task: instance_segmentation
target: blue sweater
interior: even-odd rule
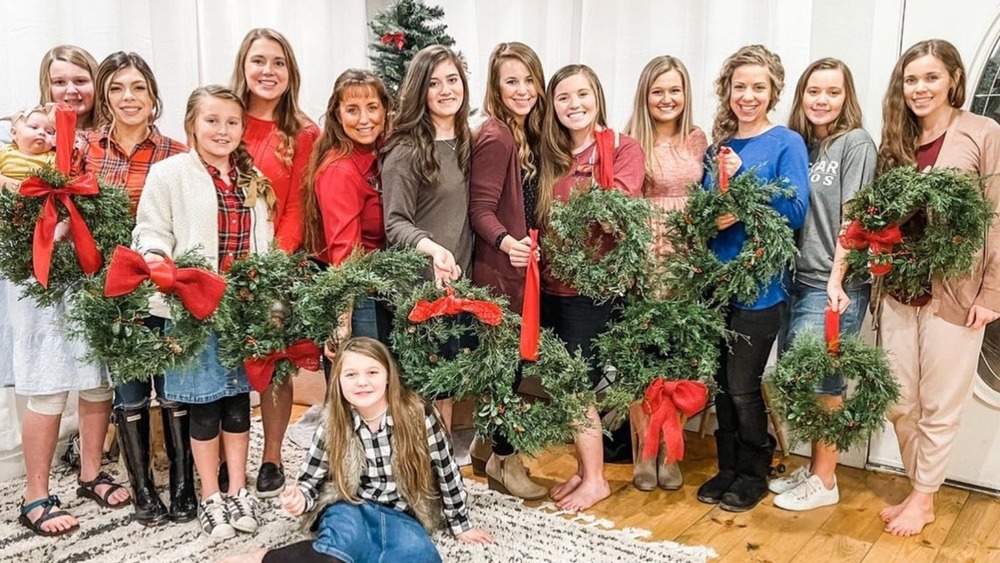
[[[767,184],[782,179],[787,180],[787,186],[795,190],[795,198],[789,198],[779,194],[772,201],[771,206],[788,220],[789,226],[794,230],[800,229],[804,221],[809,201],[809,180],[808,151],[803,140],[798,134],[783,126],[776,126],[761,134],[747,139],[732,139],[725,144],[738,154],[742,161],[738,174],[757,166],[756,175]],[[733,260],[741,249],[747,237],[744,223],[738,222],[732,226],[720,232],[709,244],[711,249],[723,263]],[[777,276],[764,285],[757,300],[751,303],[733,301],[731,305],[740,309],[755,310],[765,309],[787,300],[788,296],[785,288],[790,272]],[[702,184],[709,190],[713,179],[706,175]],[[710,150],[705,159],[711,159],[714,155]]]

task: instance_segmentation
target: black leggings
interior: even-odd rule
[[[209,403],[197,404],[189,404],[190,420],[190,437],[195,440],[206,441],[215,439],[219,435],[220,425],[223,432],[234,434],[248,432],[250,428],[250,404],[249,393],[241,393],[234,396],[222,398]]]
[[[341,559],[317,552],[313,548],[313,540],[303,540],[284,547],[269,550],[262,559],[262,563],[343,563]]]

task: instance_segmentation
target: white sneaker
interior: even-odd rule
[[[768,487],[771,492],[779,495],[795,488],[810,476],[810,466],[801,466],[787,476],[770,480]]]
[[[255,513],[256,501],[245,488],[241,488],[236,495],[226,497],[225,501],[229,517],[229,521],[232,526],[236,530],[243,532],[252,532],[256,531],[258,524]]]
[[[199,504],[198,513],[199,521],[204,532],[211,537],[219,539],[227,539],[236,535],[236,531],[230,523],[229,518],[229,512],[227,508],[225,499],[218,492]]]
[[[792,511],[806,511],[839,503],[839,490],[835,479],[832,489],[827,489],[819,476],[812,475],[793,489],[777,496],[774,500],[774,505],[780,508]]]

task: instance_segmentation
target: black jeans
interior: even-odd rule
[[[736,432],[740,442],[749,447],[767,448],[769,444],[766,408],[761,390],[762,375],[773,344],[785,317],[786,303],[782,302],[767,309],[750,311],[732,308],[727,317],[727,328],[741,335],[727,349],[724,343],[720,367],[716,375],[719,391],[716,397],[717,418],[720,432]]]
[[[604,369],[596,355],[594,343],[598,335],[605,331],[613,318],[619,299],[614,298],[597,305],[592,298],[581,296],[566,297],[543,293],[541,303],[541,326],[553,329],[555,333],[565,344],[567,350],[573,355],[579,349],[589,366],[589,378],[592,387],[596,388],[603,377]]]

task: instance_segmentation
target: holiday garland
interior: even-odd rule
[[[993,217],[990,203],[985,199],[977,178],[957,170],[942,169],[920,172],[913,167],[899,167],[879,176],[874,183],[859,190],[849,205],[846,216],[850,222],[846,232],[841,237],[841,244],[850,250],[845,259],[853,276],[873,275],[882,277],[882,291],[906,301],[929,293],[931,279],[937,277],[946,278],[958,276],[969,271],[983,247],[986,231]]]
[[[668,215],[669,237],[674,250],[674,260],[668,264],[669,285],[673,294],[683,294],[693,297],[711,297],[714,302],[724,304],[733,299],[746,303],[754,303],[764,285],[785,272],[792,264],[797,251],[794,235],[785,218],[774,209],[771,202],[777,198],[793,199],[796,193],[782,181],[766,183],[757,176],[754,169],[749,169],[721,186],[717,174],[713,189],[705,190],[699,183],[689,186],[689,198],[686,209]],[[746,231],[746,239],[739,253],[728,262],[722,263],[709,247],[709,242],[719,234],[715,219],[725,214],[732,214],[742,223]]]
[[[874,431],[882,427],[886,411],[899,399],[899,389],[887,360],[884,350],[867,346],[856,334],[839,341],[839,354],[829,353],[827,344],[816,334],[806,333],[797,336],[791,348],[782,355],[771,377],[771,385],[776,402],[788,423],[792,439],[797,442],[806,443],[820,442],[836,446],[841,452],[863,442]],[[845,380],[855,382],[856,386],[839,409],[827,410],[816,400],[816,386],[827,376],[838,371]]]
[[[629,404],[642,399],[649,385],[657,378],[668,380],[691,380],[703,382],[711,391],[715,386],[715,375],[718,368],[721,348],[727,335],[725,322],[721,310],[692,300],[676,298],[661,300],[648,300],[633,298],[624,307],[619,318],[597,339],[596,346],[602,362],[615,366],[617,374],[601,403],[602,410],[616,409],[626,413]]]
[[[14,283],[24,287],[23,296],[33,297],[42,307],[53,304],[78,287],[88,273],[81,264],[81,253],[87,254],[87,237],[77,238],[79,230],[85,225],[96,246],[96,254],[90,258],[89,274],[96,273],[101,261],[110,255],[117,245],[130,245],[134,223],[130,210],[130,201],[124,189],[97,182],[92,177],[84,176],[72,179],[54,168],[47,167],[34,170],[34,176],[22,182],[21,193],[0,189],[0,275]],[[45,267],[33,261],[45,259],[44,253],[36,257],[36,223],[61,222],[70,218],[70,205],[78,215],[71,220],[72,230],[68,240],[45,245],[52,250],[45,285],[36,279],[36,272]],[[88,188],[82,188],[85,182],[95,182]],[[28,196],[28,192],[39,196]]]
[[[319,268],[302,253],[292,256],[276,248],[267,253],[253,254],[233,262],[226,276],[228,281],[225,310],[220,321],[219,334],[219,357],[222,364],[231,367],[246,367],[248,378],[256,390],[264,390],[270,383],[280,384],[286,377],[296,374],[301,364],[314,370],[319,368],[320,351],[311,339],[294,300],[294,294],[297,287],[309,284]]]
[[[450,47],[455,44],[454,39],[446,33],[447,25],[434,22],[444,17],[444,10],[437,6],[428,6],[420,0],[397,0],[391,6],[375,15],[369,26],[376,40],[370,43],[372,69],[384,82],[392,98],[398,100],[399,89],[405,76],[409,63],[419,50],[430,45],[441,45]]]
[[[650,247],[652,241],[651,220],[652,213],[648,202],[642,198],[631,197],[617,189],[603,189],[594,182],[585,188],[573,190],[567,203],[554,202],[542,241],[544,255],[554,277],[573,286],[580,294],[601,301],[623,295],[635,286],[637,280],[644,280],[651,268]]]
[[[172,318],[170,330],[166,332],[145,326],[144,322],[150,315],[150,299],[160,291],[152,280],[142,281],[132,292],[116,297],[106,297],[105,290],[109,270],[105,267],[98,276],[87,279],[73,298],[73,307],[68,309],[73,335],[87,342],[86,362],[108,365],[113,386],[119,386],[133,380],[146,381],[167,371],[182,366],[197,357],[204,348],[209,334],[214,329],[217,315],[201,320],[196,319],[176,294],[164,294]],[[177,257],[176,262],[177,268],[194,268],[210,270],[209,262],[195,250]]]

